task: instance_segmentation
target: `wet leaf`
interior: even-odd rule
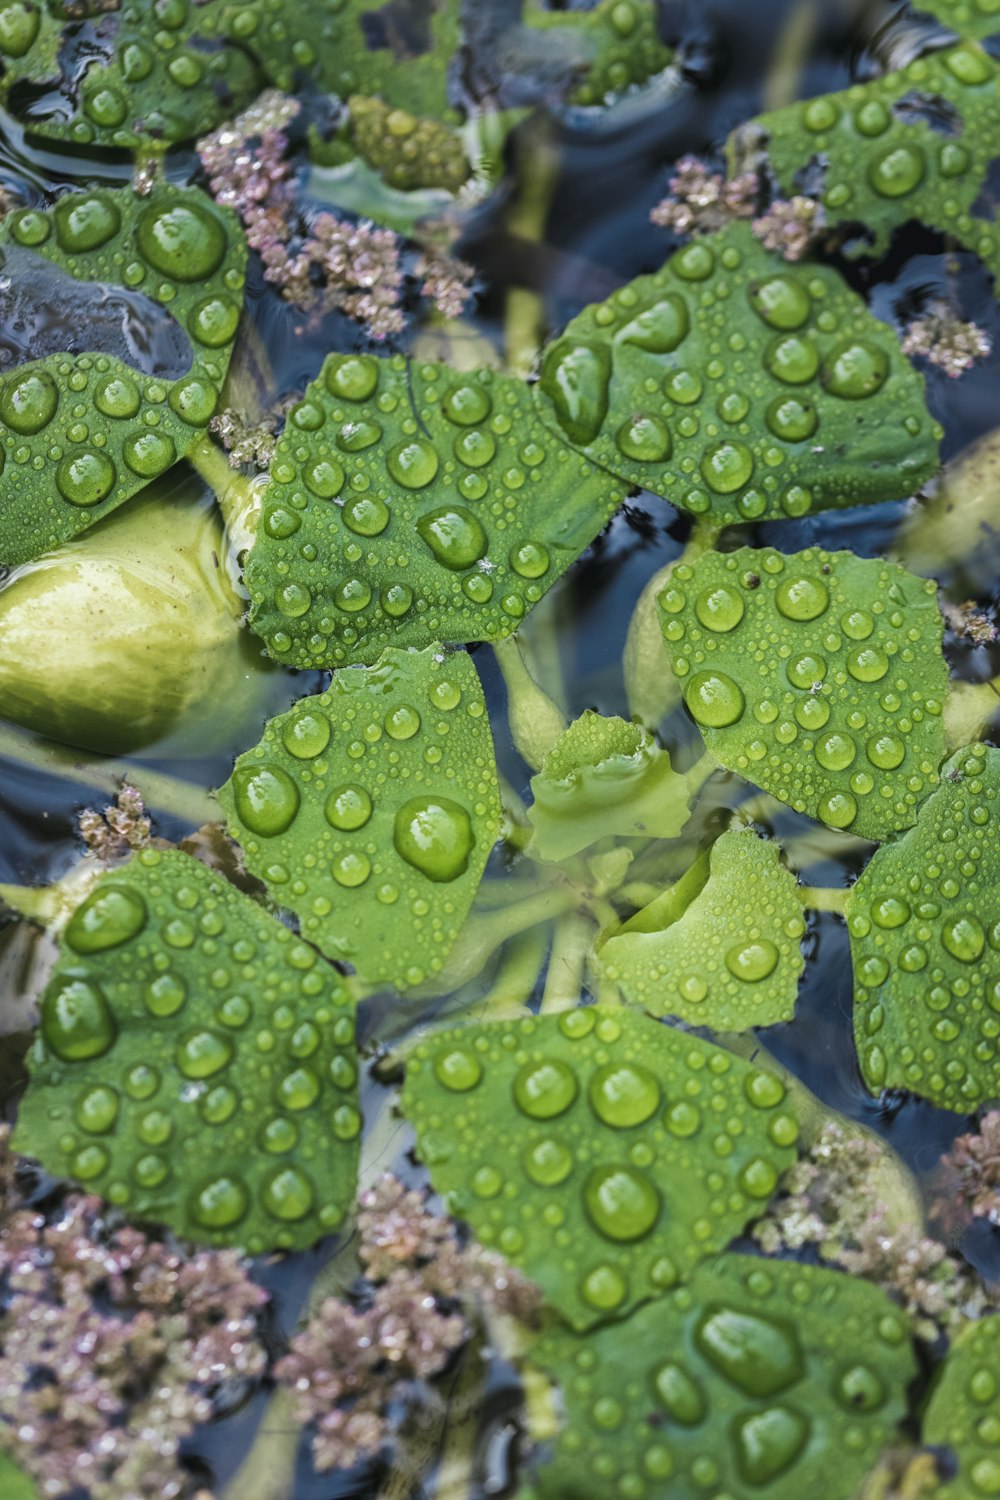
[[[534,801],[528,814],[534,830],[530,853],[543,860],[561,861],[607,836],[673,838],[680,832],[688,818],[690,790],[687,778],[671,769],[670,757],[641,727],[617,717],[606,718],[589,709],[567,728],[545,757],[540,772],[530,780]]]
[[[431,119],[457,121],[459,115],[448,104],[448,72],[460,49],[460,0],[346,0],[326,1],[335,16],[337,42],[331,50],[317,49],[323,86],[344,97],[352,94],[381,95],[392,107]],[[303,35],[309,36],[310,15],[315,10],[315,0],[296,0]]]
[[[623,499],[623,487],[547,433],[535,414],[527,385],[484,369],[460,375],[440,364],[409,365],[404,359],[332,354],[287,423],[271,465],[271,486],[244,575],[253,601],[251,623],[273,657],[297,666],[330,666],[375,660],[386,645],[425,646],[435,640],[464,642],[505,638],[600,531]]]
[[[470,656],[433,647],[421,653],[387,650],[374,667],[339,671],[326,693],[301,700],[290,712],[269,721],[259,745],[239,758],[233,774],[220,793],[230,831],[243,847],[248,868],[267,884],[274,899],[297,913],[303,934],[331,958],[351,963],[367,983],[391,985],[400,990],[422,983],[440,970],[469,910],[500,827],[501,815],[491,733],[482,690]]]
[[[352,95],[349,101],[350,143],[362,159],[377,172],[391,188],[407,192],[427,188],[457,193],[472,172],[461,136],[439,121],[416,116],[380,99]],[[313,159],[321,164],[338,165],[334,149],[318,141],[312,151]],[[338,143],[342,152],[345,143]]]
[[[784,1104],[785,1086],[771,1073],[755,1069],[706,1041],[667,1028],[634,1011],[593,1007],[517,1022],[468,1025],[439,1033],[421,1042],[410,1054],[401,1107],[416,1129],[419,1151],[453,1212],[468,1220],[479,1241],[501,1251],[542,1288],[547,1298],[575,1327],[583,1328],[669,1289],[761,1212],[793,1154],[798,1124]]]
[[[637,278],[601,303],[586,307],[545,351],[536,395],[540,411],[551,428],[621,479],[663,495],[679,507],[721,523],[791,516],[908,495],[937,467],[939,431],[925,409],[923,380],[904,358],[894,333],[876,320],[836,272],[823,266],[794,267],[763,249],[743,223],[679,249],[655,275]]]
[[[987,37],[1000,33],[1000,9],[994,0],[913,0],[914,8],[923,13],[933,15],[961,36],[977,38]]]
[[[710,553],[675,569],[659,600],[664,637],[687,704],[711,752],[723,763],[800,812],[876,841],[914,822],[920,802],[936,784],[945,746],[942,713],[949,673],[941,651],[943,628],[933,581],[918,579],[896,564],[813,548],[795,555],[743,548],[728,554]]]
[[[743,1031],[792,1019],[804,961],[799,942],[806,928],[795,878],[780,862],[780,847],[747,830],[725,832],[711,848],[709,867],[684,891],[682,905],[671,907],[673,888],[638,914],[602,946],[601,959],[605,974],[620,987],[627,999],[656,1015],[670,1015],[721,1031]]]
[[[765,143],[769,167],[785,196],[804,189],[820,198],[828,223],[860,226],[859,252],[882,254],[895,229],[914,219],[931,226],[976,252],[994,274],[1000,271],[1000,238],[987,179],[1000,133],[999,65],[972,41],[958,47],[918,57],[905,68],[847,89],[759,116],[729,143],[731,161]]]
[[[200,1243],[240,1246],[254,1252],[307,1246],[339,1225],[354,1197],[359,1130],[353,1008],[338,975],[284,926],[197,861],[176,851],[146,850],[103,879],[73,915],[62,936],[60,958],[43,998],[40,1031],[28,1059],[31,1081],[19,1111],[14,1147],[122,1209],[131,1220],[152,1220]]]
[[[529,27],[542,31],[553,39],[576,43],[575,71],[580,77],[569,94],[569,102],[583,106],[596,106],[636,85],[643,83],[669,65],[673,54],[659,39],[656,6],[647,0],[600,0],[591,10],[540,10],[529,3],[525,8],[525,19]]]
[[[540,1500],[604,1500],[607,1495],[641,1494],[651,1500],[699,1500],[707,1494],[750,1500],[764,1492],[778,1500],[798,1500],[811,1494],[826,1500],[853,1500],[860,1482],[906,1413],[906,1387],[917,1372],[905,1316],[880,1288],[826,1268],[726,1254],[694,1271],[689,1285],[582,1339],[560,1329],[541,1338],[528,1356],[560,1385],[566,1415],[550,1461],[540,1464],[532,1493]]]
[[[906,1089],[963,1114],[1000,1095],[1000,861],[995,834],[1000,808],[1000,752],[980,744],[958,752],[943,768],[941,784],[920,810],[916,826],[898,841],[877,851],[849,896],[847,910],[855,979],[855,1041],[863,1077],[872,1093],[888,1087]]]
[[[1000,1492],[1000,1458],[997,1446],[1000,1434],[997,1400],[1000,1393],[1000,1318],[993,1316],[966,1324],[953,1341],[923,1419],[923,1439],[926,1445],[950,1449],[957,1462],[957,1471],[934,1492],[938,1500],[974,1500]]]
[[[87,529],[180,459],[202,435],[216,407],[242,310],[247,248],[235,216],[196,190],[160,185],[146,198],[127,190],[92,189],[62,196],[51,210],[28,209],[12,213],[0,226],[0,249],[22,278],[51,263],[78,281],[124,287],[149,299],[152,317],[172,319],[189,367],[177,379],[142,373],[115,355],[97,352],[53,354],[15,368],[0,385],[0,564],[22,564]],[[87,349],[88,329],[66,328],[64,337],[76,348]]]

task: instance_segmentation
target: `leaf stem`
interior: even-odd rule
[[[253,528],[253,516],[259,505],[261,486],[231,467],[223,451],[204,434],[187,455],[187,460],[214,493],[228,529],[236,533],[251,533]]]
[[[470,1008],[470,1014],[474,1013],[477,1021],[504,1020],[522,1016],[539,980],[550,945],[551,934],[550,925],[545,923],[520,934],[502,952],[495,976],[486,994]]]
[[[558,170],[558,154],[553,144],[551,123],[540,115],[526,130],[524,140],[525,159],[519,178],[519,192],[507,215],[506,228],[509,235],[533,244],[543,243]],[[543,300],[538,292],[523,286],[513,286],[508,293],[506,302],[504,336],[508,367],[515,374],[526,375],[531,371],[543,339],[545,317]]]
[[[799,886],[799,896],[804,907],[818,912],[832,912],[842,916],[845,915],[849,891],[843,888]]]
[[[557,920],[540,1008],[542,1014],[550,1014],[577,1007],[580,1002],[584,981],[586,960],[594,935],[593,925],[587,914],[579,910],[572,910]]]
[[[99,790],[113,797],[126,781],[138,791],[147,807],[171,814],[194,827],[217,820],[220,811],[211,793],[190,782],[134,763],[118,760],[89,761],[81,758],[78,752],[39,737],[33,736],[7,725],[0,725],[0,759],[7,759],[39,771]]]

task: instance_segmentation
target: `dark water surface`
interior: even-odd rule
[[[658,268],[673,244],[649,222],[649,210],[666,192],[670,164],[686,152],[716,158],[730,129],[769,103],[839,89],[879,65],[907,59],[913,35],[935,30],[890,3],[838,0],[667,0],[664,33],[682,46],[687,87],[666,102],[624,111],[598,124],[571,116],[552,124],[560,168],[544,246],[521,242],[507,227],[509,204],[535,147],[533,129],[523,126],[508,143],[506,182],[472,216],[459,252],[478,267],[482,286],[474,319],[487,340],[501,345],[505,294],[514,285],[541,293],[551,329],[632,276]],[[632,500],[542,606],[556,619],[571,714],[589,707],[628,715],[619,664],[630,613],[646,581],[682,550],[691,522],[661,499],[642,494]],[[839,917],[813,917],[807,966],[794,1022],[768,1030],[765,1045],[828,1105],[880,1132],[916,1171],[928,1170],[968,1122],[907,1095],[872,1100],[858,1076],[851,1034],[851,977],[846,930]],[[946,460],[997,424],[1000,407],[1000,314],[987,277],[971,255],[952,256],[947,274],[940,239],[913,225],[899,234],[883,260],[839,263],[879,316],[899,326],[947,286],[963,313],[993,334],[996,353],[957,383],[932,369],[928,374],[929,404],[946,430]],[[61,875],[78,856],[73,822],[81,806],[100,800],[76,783],[0,759],[0,881],[39,884]],[[303,387],[329,350],[366,347],[356,325],[338,315],[303,333],[303,317],[265,287],[258,266],[251,271],[249,310],[271,361],[277,394]],[[845,546],[872,557],[887,550],[904,506],[884,505],[728,531],[724,545]],[[0,115],[0,179],[30,204],[72,182],[128,180],[128,162],[72,156],[26,144],[22,131]],[[517,1405],[517,1382],[507,1367],[496,1365],[478,1439],[482,1497],[510,1492],[511,1416]],[[121,295],[104,309],[108,346],[141,368],[186,358],[167,326],[150,327],[143,307]],[[24,357],[35,357],[47,298],[68,295],[62,284],[32,301],[6,292],[0,265],[0,373]],[[220,1487],[245,1455],[265,1399],[263,1393],[190,1446]],[[153,748],[135,761],[209,788],[227,779],[234,754],[254,742],[264,719],[262,708],[227,741],[199,759],[164,758]],[[329,1246],[260,1269],[276,1300],[276,1319],[286,1331],[294,1327],[312,1278]],[[504,684],[488,648],[474,653],[487,692],[501,771],[523,793],[530,773],[504,734]],[[380,1477],[370,1472],[317,1477],[303,1455],[292,1500],[376,1495]],[[264,704],[269,715],[322,684],[321,675],[271,671]],[[837,862],[826,856],[801,872],[811,884],[844,885],[864,864],[867,850]],[[1000,661],[956,644],[951,657],[957,675],[980,679],[1000,671]],[[977,1230],[966,1246],[975,1264],[1000,1273],[997,1233]],[[781,67],[791,23],[806,14],[811,35],[805,57]],[[401,1124],[387,1135],[384,1166],[407,1173],[408,1130]],[[391,1007],[372,1001],[361,1021],[369,1036],[384,1035]],[[168,161],[169,176],[185,181],[198,167],[192,154],[178,151]],[[789,812],[774,827],[785,839],[815,827]],[[385,1107],[389,1090],[373,1079],[369,1084],[368,1117]],[[174,840],[190,829],[167,815],[157,819],[157,832]],[[420,330],[416,320],[397,346],[406,349]]]

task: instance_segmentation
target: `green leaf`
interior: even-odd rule
[[[679,1032],[629,1010],[591,1007],[552,1016],[457,1027],[421,1041],[409,1056],[401,1107],[416,1129],[418,1148],[451,1211],[468,1220],[478,1240],[501,1251],[540,1285],[550,1303],[578,1329],[624,1312],[686,1278],[699,1261],[723,1247],[751,1219],[759,1215],[792,1158],[799,1125],[786,1106],[783,1082],[705,1041]]]
[[[628,1000],[657,1015],[671,1015],[721,1031],[743,1031],[792,1018],[804,961],[799,942],[806,928],[795,878],[780,862],[780,847],[747,830],[725,832],[712,847],[708,877],[686,897],[690,904],[661,914],[648,906],[603,945],[601,959],[605,974],[619,986]]]
[[[71,918],[62,936],[59,959],[42,1000],[40,1030],[29,1056],[30,1083],[18,1115],[14,1148],[109,1200],[135,1220],[154,1220],[199,1243],[240,1246],[251,1252],[304,1247],[339,1226],[354,1199],[359,1129],[353,1007],[339,976],[283,925],[199,862],[177,851],[146,850],[103,878]]]
[[[763,1492],[777,1500],[853,1500],[861,1481],[906,1414],[906,1387],[917,1371],[905,1318],[879,1287],[821,1267],[726,1254],[695,1271],[688,1286],[583,1339],[560,1329],[541,1338],[527,1357],[559,1382],[565,1415],[551,1461],[540,1466],[533,1491],[542,1500],[604,1500],[608,1496],[643,1496],[652,1500],[701,1500],[708,1495],[734,1500],[754,1500]]]
[[[0,225],[0,248],[9,271],[25,281],[50,275],[47,262],[79,281],[121,286],[150,298],[154,318],[173,320],[190,354],[190,369],[177,380],[142,374],[115,356],[101,353],[53,354],[16,368],[0,383],[0,562],[9,566],[28,561],[90,527],[181,458],[200,438],[216,407],[241,316],[247,251],[236,217],[197,190],[161,184],[144,198],[127,189],[90,189],[61,197],[53,208],[17,210]],[[87,329],[67,333],[79,347]]]
[[[968,1323],[954,1339],[924,1415],[922,1434],[925,1445],[951,1448],[957,1462],[957,1472],[934,1492],[937,1500],[978,1500],[1000,1491],[1000,1465],[997,1397],[1000,1392],[1000,1317],[992,1316]]]
[[[660,493],[679,507],[721,523],[783,517],[908,495],[936,471],[939,432],[924,405],[924,382],[901,353],[897,339],[830,267],[793,267],[761,247],[746,224],[736,224],[678,250],[656,274],[639,278],[579,314],[545,351],[536,395],[542,415],[554,430],[621,479]]]
[[[320,78],[325,88],[340,95],[381,95],[392,107],[431,119],[457,121],[459,116],[448,104],[448,71],[460,49],[460,0],[442,0],[393,15],[396,8],[385,0],[325,0],[335,19],[336,43],[330,49],[317,48]],[[294,0],[302,36],[308,37],[316,0]]]
[[[991,210],[979,208],[1000,133],[1000,99],[997,88],[1000,66],[972,41],[944,51],[919,56],[906,67],[838,93],[826,95],[759,116],[729,141],[730,162],[737,165],[746,146],[752,154],[765,147],[769,168],[786,196],[806,186],[820,198],[828,223],[863,226],[859,252],[882,254],[895,229],[914,219],[931,226],[976,252],[994,274],[1000,272],[1000,235]],[[866,372],[856,363],[857,375]]]
[[[368,984],[407,989],[439,972],[466,918],[500,828],[501,814],[491,733],[482,690],[469,655],[431,647],[421,653],[387,650],[374,667],[339,671],[326,693],[301,700],[291,711],[268,722],[259,745],[239,758],[233,775],[219,793],[231,834],[241,842],[249,869],[268,884],[272,897],[298,914],[302,933],[332,959],[351,963]]]
[[[1000,11],[994,0],[913,0],[914,8],[921,12],[933,15],[962,37],[983,38],[1000,33]]]
[[[908,1089],[946,1108],[965,1113],[1000,1095],[1000,861],[995,832],[1000,811],[1000,752],[980,744],[957,752],[943,768],[941,784],[920,810],[916,826],[898,841],[877,851],[849,895],[847,911],[855,979],[854,1033],[862,1074],[872,1093],[887,1087]]]
[[[949,675],[941,650],[943,627],[932,582],[918,579],[896,564],[813,548],[795,555],[743,548],[728,554],[710,553],[677,568],[660,598],[663,633],[687,705],[713,755],[794,809],[875,841],[914,822],[918,805],[936,784],[945,747],[942,711]]]
[[[589,709],[573,722],[546,754],[540,772],[530,779],[534,801],[528,814],[534,830],[530,853],[539,859],[558,862],[577,853],[605,836],[674,838],[688,819],[689,789],[687,778],[671,769],[670,757],[641,727],[617,717],[606,718]]]
[[[461,136],[454,130],[436,120],[415,116],[380,99],[353,94],[348,101],[350,141],[359,156],[378,173],[391,188],[403,192],[425,189],[436,189],[454,194],[462,187],[472,171]],[[337,144],[343,152],[343,141],[328,145],[315,139],[311,156],[318,164],[339,165],[335,152]]]
[[[251,623],[273,657],[297,666],[329,666],[374,661],[386,645],[425,646],[435,640],[463,642],[504,638],[601,530],[623,498],[623,488],[547,433],[534,411],[529,388],[519,380],[480,370],[461,375],[440,364],[408,364],[405,359],[332,354],[289,419],[271,464],[271,484],[244,575],[253,601]]]
[[[575,73],[579,78],[569,95],[569,102],[582,106],[596,106],[636,85],[643,83],[669,65],[674,54],[659,40],[657,6],[648,0],[601,0],[590,10],[542,10],[530,5],[526,6],[525,19],[529,27],[542,31],[552,38],[576,44]]]
[[[0,1451],[0,1490],[5,1500],[39,1500],[39,1492],[34,1482],[4,1454]]]

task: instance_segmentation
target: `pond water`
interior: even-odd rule
[[[736,126],[767,108],[840,89],[908,61],[939,28],[901,6],[867,0],[670,1],[662,16],[663,33],[677,49],[681,84],[673,91],[637,91],[604,112],[570,108],[527,115],[507,139],[500,185],[465,212],[456,252],[476,270],[475,295],[452,347],[456,359],[502,364],[513,298],[529,295],[543,337],[633,277],[656,270],[678,241],[649,221],[678,159],[692,153],[720,168],[725,140]],[[195,789],[196,796],[227,781],[236,756],[256,742],[266,719],[328,684],[327,673],[275,666],[248,631],[234,700],[129,754],[82,749],[61,764],[0,742],[0,883],[41,886],[67,875],[81,857],[76,822],[82,808],[103,806],[110,781],[129,767],[140,786]],[[647,582],[686,550],[695,522],[661,497],[637,490],[527,619],[521,633],[568,720],[586,711],[631,716],[621,663],[633,609]],[[803,942],[806,962],[794,1018],[765,1029],[761,1044],[827,1107],[877,1133],[919,1177],[927,1177],[958,1135],[975,1129],[975,1116],[954,1113],[899,1089],[872,1096],[859,1071],[852,1035],[852,970],[843,916],[825,911],[811,913]],[[919,223],[897,228],[884,255],[859,259],[819,249],[879,317],[899,330],[937,297],[989,334],[995,347],[958,381],[925,364],[928,407],[943,429],[942,458],[947,463],[996,427],[1000,398],[1000,316],[989,275],[975,256]],[[187,340],[170,316],[135,292],[81,284],[50,265],[36,280],[29,252],[15,249],[0,265],[0,373],[50,352],[75,349],[119,354],[138,371],[174,380],[189,367]],[[463,1479],[437,1481],[433,1456],[412,1484],[382,1460],[341,1473],[317,1472],[303,1442],[283,1494],[290,1500],[430,1495],[477,1500],[516,1493],[523,1424],[521,1385],[514,1365],[498,1353],[488,1370],[478,1411],[455,1421],[471,1433]],[[405,330],[379,345],[341,311],[311,319],[280,296],[251,255],[245,321],[233,368],[268,403],[303,389],[331,351],[426,352],[440,335],[440,324],[411,296]],[[414,1157],[412,1129],[394,1112],[400,1058],[439,1012],[476,1003],[475,982],[456,1001],[376,994],[362,1003],[359,1020],[364,1055],[362,1177],[369,1184],[384,1170],[420,1186],[429,1179]],[[81,146],[65,151],[28,134],[13,115],[0,115],[0,182],[19,204],[43,206],[71,186],[127,183],[132,168],[123,154]],[[875,559],[894,550],[911,502],[905,500],[728,528],[723,546],[842,549]],[[807,886],[844,888],[864,870],[874,846],[824,831],[815,821],[769,800],[755,805],[756,826],[794,852],[793,868]],[[196,1432],[183,1446],[192,1474],[208,1494],[221,1496],[247,1456],[273,1392],[264,1386],[242,1391],[233,1411]],[[265,1335],[273,1352],[294,1332],[318,1270],[343,1251],[335,1236],[311,1250],[257,1259],[254,1274],[273,1296]],[[510,735],[505,678],[489,645],[473,645],[503,780],[526,803],[532,771]],[[1000,607],[1000,576],[980,559],[946,559],[938,577],[946,599],[957,606],[972,595],[989,621]],[[684,836],[684,848],[705,847],[751,793],[740,777],[720,771]],[[945,648],[954,677],[983,684],[1000,673],[1000,645],[947,631]],[[982,1218],[963,1234],[960,1250],[986,1281],[1000,1279],[1000,1235]],[[174,842],[190,834],[202,818],[185,815],[184,792],[147,797],[159,837]],[[702,754],[696,727],[681,705],[660,726],[660,739],[683,768]],[[336,181],[320,172],[310,181],[305,131],[296,131],[295,159],[302,202],[338,207]],[[24,1080],[25,1033],[4,1038],[3,1084],[7,1117],[13,1120]],[[164,504],[211,507],[211,490],[193,469],[180,468],[165,484]],[[165,157],[170,183],[206,183],[196,154],[182,145]],[[522,857],[498,848],[486,876],[497,883],[530,873]],[[549,175],[539,235],[524,234],[523,201]],[[15,1003],[14,923],[0,934],[0,971]],[[538,1006],[545,971],[525,1001]],[[88,789],[86,765],[107,773]],[[312,97],[305,107],[322,119],[323,105]],[[50,107],[37,99],[21,117]],[[57,630],[45,650],[59,653]]]

